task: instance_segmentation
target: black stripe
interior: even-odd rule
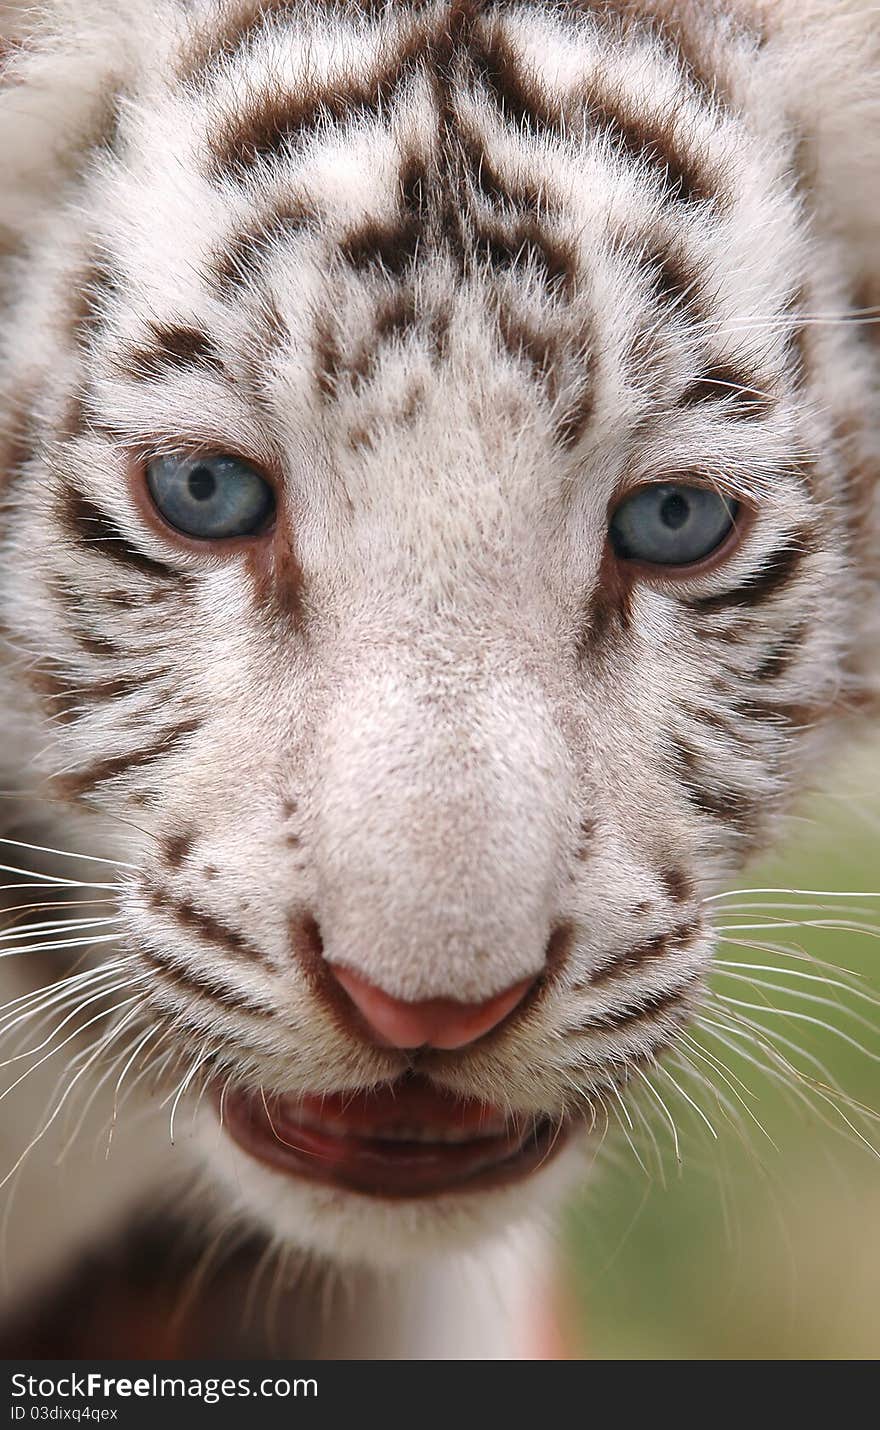
[[[395,277],[402,277],[412,269],[422,235],[422,227],[409,214],[404,214],[398,219],[388,222],[369,219],[353,230],[340,242],[338,251],[343,260],[356,271],[367,271],[372,268],[378,268]]]
[[[595,660],[630,631],[632,619],[631,591],[624,586],[612,590],[600,574],[599,583],[588,603],[582,629],[577,646],[577,656],[580,661]]]
[[[686,388],[679,401],[681,406],[700,406],[710,404],[724,404],[724,417],[738,420],[759,420],[771,414],[775,406],[774,399],[761,389],[760,385],[747,374],[730,364],[720,362],[708,368]]]
[[[138,380],[154,381],[162,378],[170,371],[186,369],[224,371],[221,357],[214,343],[205,333],[186,325],[151,323],[153,340],[130,350],[118,359],[118,364],[127,375]]]
[[[263,266],[280,243],[305,232],[314,226],[316,215],[300,205],[286,202],[245,231],[233,236],[213,262],[212,273],[224,297],[252,284]]]
[[[187,900],[177,900],[166,890],[150,886],[146,891],[147,902],[156,914],[176,922],[188,931],[238,957],[244,956],[255,962],[264,961],[260,953],[239,930],[223,922],[217,917]]]
[[[636,1026],[662,1017],[675,1011],[683,1018],[689,1010],[690,1004],[688,997],[702,976],[696,972],[680,986],[669,992],[652,994],[636,1000],[620,1008],[594,1014],[580,1027],[571,1031],[568,1036],[582,1035],[587,1032]]]
[[[677,768],[675,772],[679,783],[689,803],[701,813],[736,827],[747,827],[755,821],[760,809],[754,799],[739,790],[720,786],[716,783],[708,783],[700,756],[682,740],[673,738],[668,744]]]
[[[647,965],[673,958],[689,949],[702,929],[701,923],[694,921],[683,925],[666,933],[655,936],[617,956],[594,972],[582,989],[600,987],[625,975],[644,969]]]
[[[667,200],[678,203],[691,204],[720,198],[720,177],[711,166],[694,154],[692,144],[679,139],[674,123],[648,118],[636,108],[611,95],[587,94],[586,99],[588,123],[595,130],[607,136],[622,152],[641,166],[654,170]]]
[[[674,307],[677,313],[698,322],[704,322],[703,276],[700,270],[691,264],[681,249],[671,244],[664,244],[652,235],[645,238],[644,242],[635,245],[632,241],[624,241],[622,247],[636,253],[649,282],[653,295],[658,302]]]
[[[69,321],[71,336],[76,346],[81,349],[87,346],[93,335],[102,326],[110,299],[118,292],[120,279],[105,256],[96,253],[92,255],[72,282],[72,297]]]
[[[758,571],[730,590],[689,600],[684,603],[692,609],[702,613],[714,613],[732,607],[751,608],[783,592],[795,578],[803,561],[812,553],[812,540],[809,532],[799,532],[790,538],[766,559]]]
[[[75,489],[66,489],[58,515],[73,538],[89,546],[90,555],[96,555],[155,579],[184,579],[182,573],[164,563],[149,556],[133,545],[111,518]]]
[[[535,218],[529,216],[513,223],[501,217],[478,216],[473,219],[473,242],[477,258],[483,260],[497,273],[513,270],[532,270],[552,293],[559,292],[571,296],[575,290],[578,273],[577,253],[568,242],[552,236]]]
[[[534,133],[561,136],[563,117],[560,104],[547,95],[523,68],[508,38],[497,27],[490,37],[472,42],[472,59],[476,72],[503,118],[519,128],[525,128]]]
[[[145,947],[140,943],[138,950],[139,957],[150,967],[160,980],[178,993],[190,998],[196,997],[237,1013],[243,1012],[262,1017],[274,1017],[275,1009],[254,998],[250,993],[243,990],[234,990],[177,962],[172,963],[164,949],[161,954]]]
[[[637,105],[617,93],[599,91],[595,84],[577,96],[567,97],[564,103],[544,91],[535,79],[525,73],[507,38],[497,30],[489,40],[474,43],[474,62],[478,73],[503,118],[530,131],[559,138],[579,131],[583,120],[588,130],[606,135],[618,149],[639,164],[651,168],[659,179],[667,200],[690,203],[719,198],[719,177],[713,167],[694,154],[692,145],[678,137],[673,119],[649,119]]]
[[[52,784],[64,797],[71,799],[79,798],[101,785],[124,775],[169,753],[176,745],[199,729],[201,721],[189,719],[171,728],[152,744],[139,750],[107,757],[84,770],[53,777]]]
[[[805,625],[799,624],[786,633],[782,638],[768,649],[754,673],[754,679],[761,681],[774,681],[786,674],[801,652],[809,632]]]
[[[717,107],[732,105],[726,74],[718,68],[720,48],[717,43],[718,16],[722,14],[725,30],[733,18],[723,9],[695,4],[657,4],[657,0],[555,0],[555,11],[572,19],[584,15],[609,23],[615,38],[627,39],[630,34],[640,37],[649,36],[683,72],[687,81],[703,100]],[[760,43],[764,35],[754,15],[747,17],[737,12],[735,33],[748,34],[752,43]]]
[[[188,48],[181,70],[182,77],[196,85],[204,84],[224,65],[234,62],[243,51],[252,47],[270,20],[276,17],[284,19],[290,16],[291,0],[240,0],[232,7],[224,8],[219,28],[205,27]]]
[[[345,85],[300,90],[297,94],[275,90],[243,99],[240,108],[213,131],[210,139],[215,177],[246,180],[255,168],[265,161],[280,157],[305,141],[328,121],[339,123],[382,114],[392,103],[397,92],[427,54],[425,38],[415,35],[409,37],[376,74],[349,78]]]

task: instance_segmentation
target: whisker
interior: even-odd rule
[[[0,1102],[4,1099],[51,1057],[60,1051],[74,1039],[95,1023],[110,1016],[132,1003],[137,1001],[137,994],[115,1005],[112,1009],[102,1011],[95,1015],[80,1027],[76,1029],[60,1044],[51,1050],[30,1067],[14,1082],[0,1094]],[[5,1184],[8,1176],[0,1181],[0,1190]]]
[[[192,1066],[177,1090],[176,1095],[172,1094],[174,1099],[171,1108],[169,1123],[169,1139],[172,1146],[174,1145],[174,1121],[177,1108],[182,1097],[190,1085],[198,1070],[213,1054],[213,1049],[204,1050],[203,1044],[203,1050]],[[169,1099],[167,1099],[160,1105],[164,1107]]]
[[[109,943],[118,942],[119,936],[116,932],[107,935],[86,936],[63,940],[55,940],[45,944],[27,944],[0,951],[0,959],[6,959],[34,953],[42,954],[53,951],[64,950],[86,947],[90,948]]]
[[[712,903],[743,895],[766,895],[779,896],[792,895],[812,898],[835,899],[880,899],[880,892],[800,889],[796,888],[791,889],[771,887],[765,888],[733,889],[704,897],[703,903]]]
[[[664,1101],[643,1070],[637,1064],[633,1064],[632,1069],[642,1081],[657,1102],[671,1130],[676,1163],[681,1166],[682,1160],[677,1127]]]
[[[87,968],[35,990],[28,991],[10,1000],[0,1008],[0,1016],[15,1008],[20,1012],[27,1007],[33,1009],[32,1005],[51,1006],[51,1002],[56,994],[60,997],[87,983],[97,981],[108,976],[117,976],[120,970],[132,962],[129,958],[107,961],[96,968]],[[0,1033],[4,1033],[18,1024],[7,1020],[7,1024],[0,1024]]]
[[[668,1079],[679,1094],[693,1110],[709,1131],[713,1139],[717,1142],[718,1138],[718,1133],[706,1115],[698,1105],[680,1085],[672,1075],[668,1067],[663,1062],[658,1062],[656,1066],[659,1073]]]
[[[95,855],[87,854],[30,843],[8,837],[0,837],[0,845],[6,845],[29,850],[35,852],[51,854],[61,857],[90,862],[106,864],[113,867],[129,869],[140,873],[138,866],[127,862]]]
[[[0,932],[0,944],[17,938],[30,939],[42,933],[59,929],[71,931],[92,927],[106,926],[122,922],[122,916],[115,915],[90,915],[84,918],[66,918],[47,920],[37,923],[26,922],[22,924],[17,921],[15,928],[5,927],[5,931]]]
[[[116,983],[99,987],[97,992],[82,1000],[77,997],[74,1008],[52,1030],[46,1039],[35,1047],[0,1062],[0,1068],[5,1068],[26,1058],[34,1056],[50,1044],[57,1035],[61,1031],[87,1007],[115,992],[132,985],[132,979],[126,979]],[[0,1095],[1,1102],[19,1082],[15,1082]]]
[[[112,890],[118,888],[117,884],[113,883],[86,881],[77,880],[61,876],[45,874],[29,869],[0,863],[0,871],[22,876],[30,881],[30,887],[37,887],[44,885],[73,888],[107,889]]]
[[[629,1113],[624,1102],[619,1089],[616,1085],[612,1085],[611,1090],[615,1099],[613,1110],[620,1127],[636,1161],[646,1177],[650,1178],[650,1174],[633,1140],[634,1127]]]
[[[799,988],[790,988],[786,985],[765,978],[757,979],[738,973],[732,967],[718,967],[717,976],[746,984],[750,987],[778,992],[822,1006],[837,1010],[860,1024],[871,1032],[877,1032],[875,1024],[839,1000],[824,997]],[[827,981],[818,976],[814,976],[813,980],[825,986],[842,988],[853,993],[857,991],[840,982]],[[782,969],[783,976],[796,977],[798,973],[794,970]],[[877,1006],[877,1001],[865,994],[865,1000]],[[801,976],[809,978],[810,974]]]
[[[697,1043],[695,1039],[686,1034],[682,1033],[677,1041],[685,1044],[691,1056],[703,1062],[721,1078],[745,1113],[778,1153],[780,1149],[768,1131],[736,1087],[736,1083],[753,1099],[757,1095],[720,1059]],[[713,1084],[713,1093],[719,1096],[720,1090]]]
[[[33,1149],[46,1134],[57,1118],[80,1079],[90,1070],[94,1063],[106,1050],[107,1046],[104,1040],[100,1040],[89,1061],[85,1062],[68,1085],[64,1093],[51,1114],[28,1144],[14,1165],[0,1181],[0,1191],[8,1183]],[[126,1025],[124,1021],[116,1028],[114,1036]],[[125,1004],[120,1004],[113,1011],[117,1011]]]
[[[880,1160],[880,1151],[853,1123],[844,1110],[848,1107],[853,1110],[853,1100],[832,1086],[818,1083],[779,1055],[776,1049],[759,1039],[756,1044],[781,1062],[786,1071],[808,1086],[812,1094],[818,1097],[831,1108],[864,1147]],[[798,1096],[814,1115],[816,1110],[800,1087],[788,1082],[789,1090]],[[854,1110],[875,1120],[880,1120],[880,1116],[861,1104],[856,1104]],[[763,1072],[780,1080],[782,1076],[778,1070],[764,1065]],[[732,1037],[746,1039],[747,1033],[732,1027],[728,1029]],[[739,1056],[755,1061],[741,1048],[737,1048],[727,1044]],[[835,1131],[841,1131],[822,1116],[823,1123]]]
[[[797,1010],[781,1008],[771,1004],[760,1005],[733,998],[728,995],[717,993],[712,996],[713,1002],[717,1000],[734,1007],[742,1008],[761,1013],[765,1016],[775,1016],[793,1019],[811,1024],[842,1040],[874,1062],[880,1062],[880,1054],[873,1053],[848,1034],[834,1025]]]

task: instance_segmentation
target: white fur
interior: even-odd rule
[[[440,1085],[520,1112],[555,1116],[590,1104],[630,1060],[651,1055],[674,1031],[668,1022],[607,1028],[601,1022],[632,1001],[670,993],[707,967],[713,944],[708,925],[680,952],[606,986],[590,976],[684,920],[660,873],[677,866],[694,882],[687,917],[743,863],[745,836],[687,802],[667,751],[670,732],[690,741],[716,797],[755,802],[755,843],[766,843],[854,702],[875,694],[876,574],[845,551],[847,462],[880,463],[877,363],[844,324],[811,325],[812,376],[805,392],[787,387],[789,305],[805,282],[811,314],[841,314],[857,286],[876,281],[880,202],[880,62],[871,7],[804,0],[770,6],[767,42],[701,7],[657,4],[658,22],[687,23],[714,53],[738,113],[707,107],[654,33],[611,42],[603,26],[515,8],[502,23],[537,86],[563,100],[582,84],[607,83],[726,177],[729,201],[683,215],[666,201],[660,171],[631,164],[594,130],[533,136],[508,125],[476,91],[460,98],[505,179],[535,182],[555,204],[544,222],[578,254],[579,293],[562,316],[534,271],[497,280],[521,318],[566,342],[553,409],[514,352],[500,350],[487,279],[458,276],[443,256],[419,274],[418,301],[448,310],[447,348],[440,362],[422,333],[383,346],[367,386],[341,381],[330,405],[315,384],[312,336],[323,319],[350,353],[369,338],[389,280],[333,268],[330,255],[353,226],[397,213],[401,152],[439,144],[430,87],[417,78],[396,107],[341,131],[319,127],[300,152],[240,184],[211,178],[205,158],[222,117],[260,89],[368,74],[406,26],[396,9],[382,29],[355,15],[272,22],[253,50],[221,66],[205,92],[176,78],[192,25],[172,5],[88,0],[12,24],[34,36],[11,60],[0,98],[0,218],[8,243],[0,434],[26,393],[39,439],[25,479],[15,482],[0,587],[11,651],[0,674],[0,706],[17,732],[2,778],[28,799],[44,780],[138,748],[184,718],[199,721],[193,738],[100,786],[106,820],[84,818],[69,837],[133,864],[120,895],[132,947],[172,948],[176,962],[275,1009],[271,1023],[165,993],[162,1007],[190,1056],[213,1046],[232,1077],[288,1093],[358,1089],[397,1075],[403,1060],[348,1039],[313,993],[290,944],[290,911],[318,910],[326,954],[400,997],[481,1000],[540,970],[554,922],[576,930],[571,957],[535,1013],[497,1041],[436,1065]],[[626,642],[583,663],[576,655],[585,610],[599,583],[607,508],[620,490],[708,464],[714,481],[756,501],[761,517],[728,567],[690,581],[685,594],[707,598],[754,577],[788,534],[821,516],[821,540],[799,581],[765,605],[707,616],[702,632],[681,619],[680,589],[649,582],[635,590]],[[403,1209],[287,1182],[233,1151],[210,1120],[204,1155],[230,1193],[231,1210],[340,1263],[396,1264],[489,1239],[555,1205],[584,1170],[580,1141],[523,1186]],[[309,610],[306,635],[264,618],[242,560],[182,551],[145,521],[126,479],[126,450],[178,442],[238,450],[280,470]],[[137,549],[194,577],[185,607],[104,606],[108,565],[59,541],[54,499],[71,484],[106,511]],[[637,248],[645,234],[678,247],[711,294],[710,325],[695,336],[680,311],[654,321],[666,387],[652,391],[629,354],[652,314]],[[687,713],[756,697],[753,667],[794,625],[805,628],[803,650],[781,687],[788,702],[815,710],[806,730],[772,722],[732,742]],[[206,277],[222,246],[279,200],[320,202],[320,225],[276,241],[264,262],[265,290],[226,302]],[[161,875],[164,889],[243,931],[263,961],[251,965],[152,909],[145,890],[157,874],[155,839],[192,831],[198,856]],[[780,394],[767,419],[746,423],[672,402],[718,350]],[[123,361],[157,323],[191,324],[211,334],[229,377],[191,367],[145,385]],[[136,673],[144,685],[67,725],[51,726],[23,673],[48,658],[80,683]],[[64,316],[84,265],[97,251],[120,275],[102,324],[76,352]],[[574,451],[553,445],[553,418],[577,397],[587,358],[598,372],[594,415]],[[123,88],[118,156],[82,158],[82,141],[113,88]],[[59,583],[96,627],[125,646],[124,658],[83,652],[67,627]],[[94,423],[68,441],[59,435],[71,395],[87,380]],[[792,185],[794,133],[815,159],[813,202]],[[259,368],[269,298],[289,337]],[[723,634],[733,629],[722,691],[710,681]],[[112,582],[142,597],[151,577],[120,569]],[[817,457],[818,491],[807,494],[795,468]],[[584,818],[595,825],[588,859],[576,857]],[[401,409],[415,392],[419,417],[405,426]],[[216,24],[219,7],[204,0],[197,17]]]

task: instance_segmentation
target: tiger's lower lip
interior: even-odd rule
[[[234,1142],[257,1161],[295,1177],[367,1196],[392,1199],[423,1198],[454,1192],[488,1190],[523,1178],[547,1161],[567,1140],[567,1127],[549,1118],[512,1120],[474,1100],[457,1100],[420,1080],[413,1079],[368,1093],[266,1098],[249,1090],[231,1091],[217,1099],[222,1125]]]

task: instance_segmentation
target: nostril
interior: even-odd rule
[[[464,1003],[448,998],[439,998],[410,1002],[396,998],[349,969],[334,965],[331,970],[337,982],[357,1009],[377,1044],[403,1049],[412,1049],[428,1046],[436,1049],[451,1050],[466,1047],[502,1023],[522,1001],[535,982],[534,976],[527,978],[481,1003]]]

